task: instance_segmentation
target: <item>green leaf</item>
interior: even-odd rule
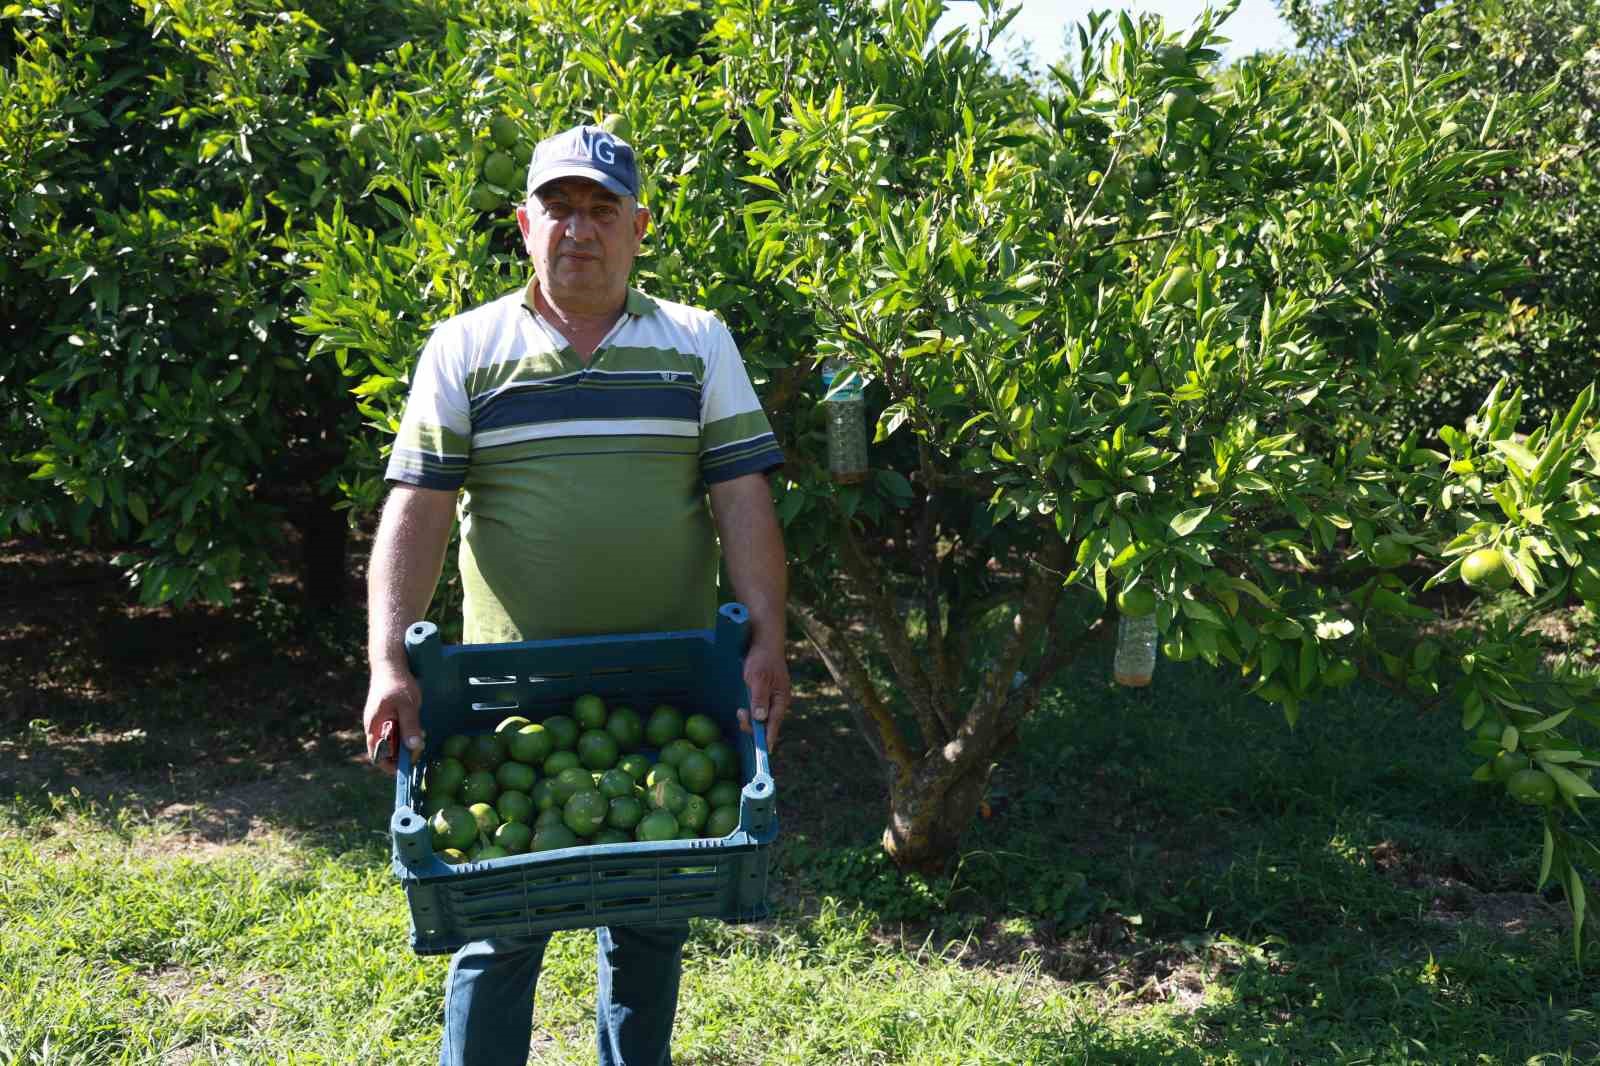
[[[1576,799],[1600,798],[1600,794],[1582,778],[1575,773],[1551,761],[1544,759],[1541,753],[1535,753],[1534,757],[1544,771],[1550,775],[1564,796]]]
[[[1193,532],[1210,513],[1212,509],[1209,505],[1184,511],[1173,517],[1169,523],[1169,529],[1176,538],[1181,539]]]
[[[1547,882],[1550,874],[1555,851],[1555,840],[1547,822],[1543,827],[1543,838],[1544,842],[1540,870],[1537,883],[1536,891],[1541,891]]]
[[[1583,944],[1582,930],[1586,914],[1586,893],[1581,873],[1576,867],[1569,864],[1567,871],[1568,896],[1573,912],[1574,919],[1573,938],[1575,960],[1581,965]]]
[[[1521,445],[1508,440],[1493,440],[1491,445],[1511,460],[1525,472],[1532,472],[1538,465],[1539,461],[1537,456]]]
[[[1569,709],[1551,716],[1532,726],[1523,727],[1522,732],[1526,734],[1542,733],[1554,729],[1567,719],[1573,710]]]

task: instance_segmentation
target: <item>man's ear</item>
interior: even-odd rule
[[[531,223],[526,200],[518,205],[515,213],[522,236],[525,249],[528,245]]]
[[[649,209],[639,205],[636,209],[634,218],[636,238],[641,241],[647,233],[652,219],[652,215]]]

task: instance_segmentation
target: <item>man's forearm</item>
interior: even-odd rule
[[[369,664],[374,669],[404,665],[404,636],[406,628],[426,614],[440,576],[454,516],[454,493],[397,486],[386,502],[371,554],[368,573]]]
[[[751,613],[754,642],[767,643],[778,650],[783,647],[786,630],[787,573],[784,547],[766,475],[753,475],[713,487],[712,498],[722,549],[735,594]]]

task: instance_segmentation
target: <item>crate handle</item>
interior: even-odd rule
[[[767,728],[764,722],[752,720],[755,760],[755,771],[754,778],[767,778],[770,786],[770,770],[767,734]]]
[[[426,862],[433,857],[431,830],[428,820],[407,805],[396,809],[391,819],[391,832],[402,861],[411,864]]]
[[[752,721],[753,743],[755,758],[755,772],[742,791],[741,822],[749,823],[741,826],[748,833],[758,836],[768,833],[772,824],[775,801],[775,787],[771,776],[765,723]]]

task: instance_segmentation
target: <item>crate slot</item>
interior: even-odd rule
[[[601,911],[627,909],[652,906],[656,903],[655,898],[648,896],[598,901],[597,909]]]
[[[715,864],[708,866],[696,866],[674,867],[665,868],[661,871],[664,876],[696,876],[713,875],[717,873],[718,868]]]
[[[587,877],[581,873],[569,873],[567,874],[557,874],[538,877],[528,877],[524,879],[524,886],[528,889],[578,884],[583,883]]]
[[[528,682],[534,684],[564,681],[573,679],[575,675],[571,673],[548,673],[540,675],[532,675],[528,676]]]
[[[501,869],[477,878],[462,878],[458,884],[454,886],[460,893],[462,898],[471,898],[488,894],[501,893],[521,890],[521,880],[514,871],[508,871]],[[486,864],[479,863],[477,868],[483,870]],[[457,866],[457,871],[464,868]]]
[[[467,679],[469,686],[493,686],[514,685],[518,679],[514,676],[486,676],[482,677],[474,676]]]
[[[520,709],[520,705],[515,701],[507,702],[472,702],[471,707],[474,712],[495,711],[508,711]]]
[[[606,869],[598,871],[598,879],[603,880],[631,879],[651,877],[655,874],[653,868],[647,867],[632,867],[634,868]]]
[[[662,904],[684,905],[710,903],[717,899],[717,893],[708,891],[700,892],[663,892],[660,897]]]
[[[590,914],[587,903],[571,903],[573,904],[540,906],[529,908],[529,915],[541,918],[549,918],[567,916],[581,916]]]
[[[480,926],[489,925],[507,925],[521,923],[524,919],[524,911],[519,907],[514,907],[506,910],[473,915],[471,919],[472,924]]]

